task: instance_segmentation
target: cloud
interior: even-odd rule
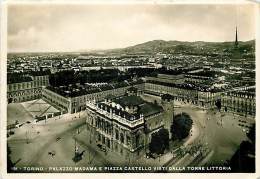
[[[75,51],[83,49],[107,49],[124,47],[156,39],[190,41],[234,41],[234,30],[237,23],[239,27],[239,40],[249,40],[254,38],[255,21],[254,16],[253,5],[167,5],[135,5],[131,4],[125,5],[118,5],[72,4],[68,5],[64,4],[14,4],[8,6],[8,51],[23,51],[27,52],[34,51]]]

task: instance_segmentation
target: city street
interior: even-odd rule
[[[177,102],[174,104],[181,107],[176,109],[175,115],[179,113],[184,112],[190,115],[194,122],[199,128],[199,136],[194,143],[199,142],[203,144],[208,146],[214,153],[211,158],[210,161],[211,164],[220,164],[227,160],[229,160],[237,149],[240,144],[242,140],[246,140],[246,134],[238,124],[238,120],[244,117],[236,116],[234,117],[232,113],[225,113],[221,114],[220,112],[212,111],[207,111],[191,105],[189,104],[181,104]],[[222,119],[222,125],[220,124]]]

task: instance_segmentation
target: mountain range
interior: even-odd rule
[[[150,41],[132,46],[124,48],[113,49],[105,50],[94,50],[89,53],[115,54],[154,54],[159,52],[164,53],[196,53],[194,54],[200,53],[204,53],[211,52],[209,53],[228,52],[234,50],[234,42],[211,42],[197,41],[193,42],[181,41],[174,41],[156,40],[152,40],[154,41]],[[249,41],[239,41],[238,49],[243,52],[245,51],[248,52],[254,52],[255,50],[255,40],[251,40]]]

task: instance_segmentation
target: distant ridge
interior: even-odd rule
[[[194,41],[195,42],[171,40],[169,41],[161,40],[153,40],[149,41],[135,45],[124,48],[106,49],[86,50],[82,49],[82,50],[67,52],[59,51],[47,52],[49,51],[43,52],[8,52],[8,54],[50,54],[48,53],[58,54],[91,55],[89,54],[95,55],[99,54],[100,55],[108,55],[115,54],[113,55],[126,54],[137,54],[142,53],[151,54],[155,54],[159,52],[164,53],[183,53],[188,52],[193,53],[197,53],[216,52],[231,51],[234,47],[235,41],[220,42],[216,42]],[[251,40],[247,41],[238,41],[238,47],[242,51],[246,50],[248,52],[255,52],[255,40]]]
[[[135,45],[124,48],[113,49],[103,50],[94,50],[89,52],[92,53],[116,54],[120,53],[121,54],[132,54],[145,53],[152,54],[160,52],[165,53],[173,53],[192,52],[196,53],[203,52],[203,53],[208,52],[206,51],[212,52],[212,50],[216,52],[223,52],[221,51],[226,50],[228,51],[233,49],[234,47],[234,41],[220,42],[212,42],[196,41],[192,42],[184,41],[180,41],[172,40],[174,41],[157,40],[153,40],[151,41],[150,41]],[[255,49],[255,40],[251,40],[249,41],[243,41],[245,42],[240,41],[238,42],[240,48],[245,49],[250,52],[253,52]]]

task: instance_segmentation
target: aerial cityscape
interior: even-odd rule
[[[104,47],[87,50],[67,50],[53,51],[47,50],[47,46],[39,50],[25,50],[33,47],[17,42],[15,52],[13,40],[14,36],[10,35],[9,48],[7,59],[7,163],[9,173],[54,173],[73,172],[78,173],[123,172],[136,173],[159,172],[183,172],[190,173],[203,172],[246,173],[255,171],[255,117],[256,111],[255,90],[255,37],[245,40],[240,40],[240,35],[244,36],[242,25],[231,23],[229,32],[230,40],[203,40],[190,41],[179,39],[158,40],[157,38],[120,47],[111,45],[111,48]],[[236,10],[237,6],[229,5],[226,9],[230,8]],[[20,7],[10,7],[10,14],[15,12],[11,10]],[[208,5],[209,13],[211,7],[217,5]],[[244,6],[239,6],[241,14]],[[224,30],[219,27],[218,31]],[[114,7],[109,10],[114,11]],[[43,30],[38,33],[43,34]],[[10,34],[15,33],[10,30]]]

